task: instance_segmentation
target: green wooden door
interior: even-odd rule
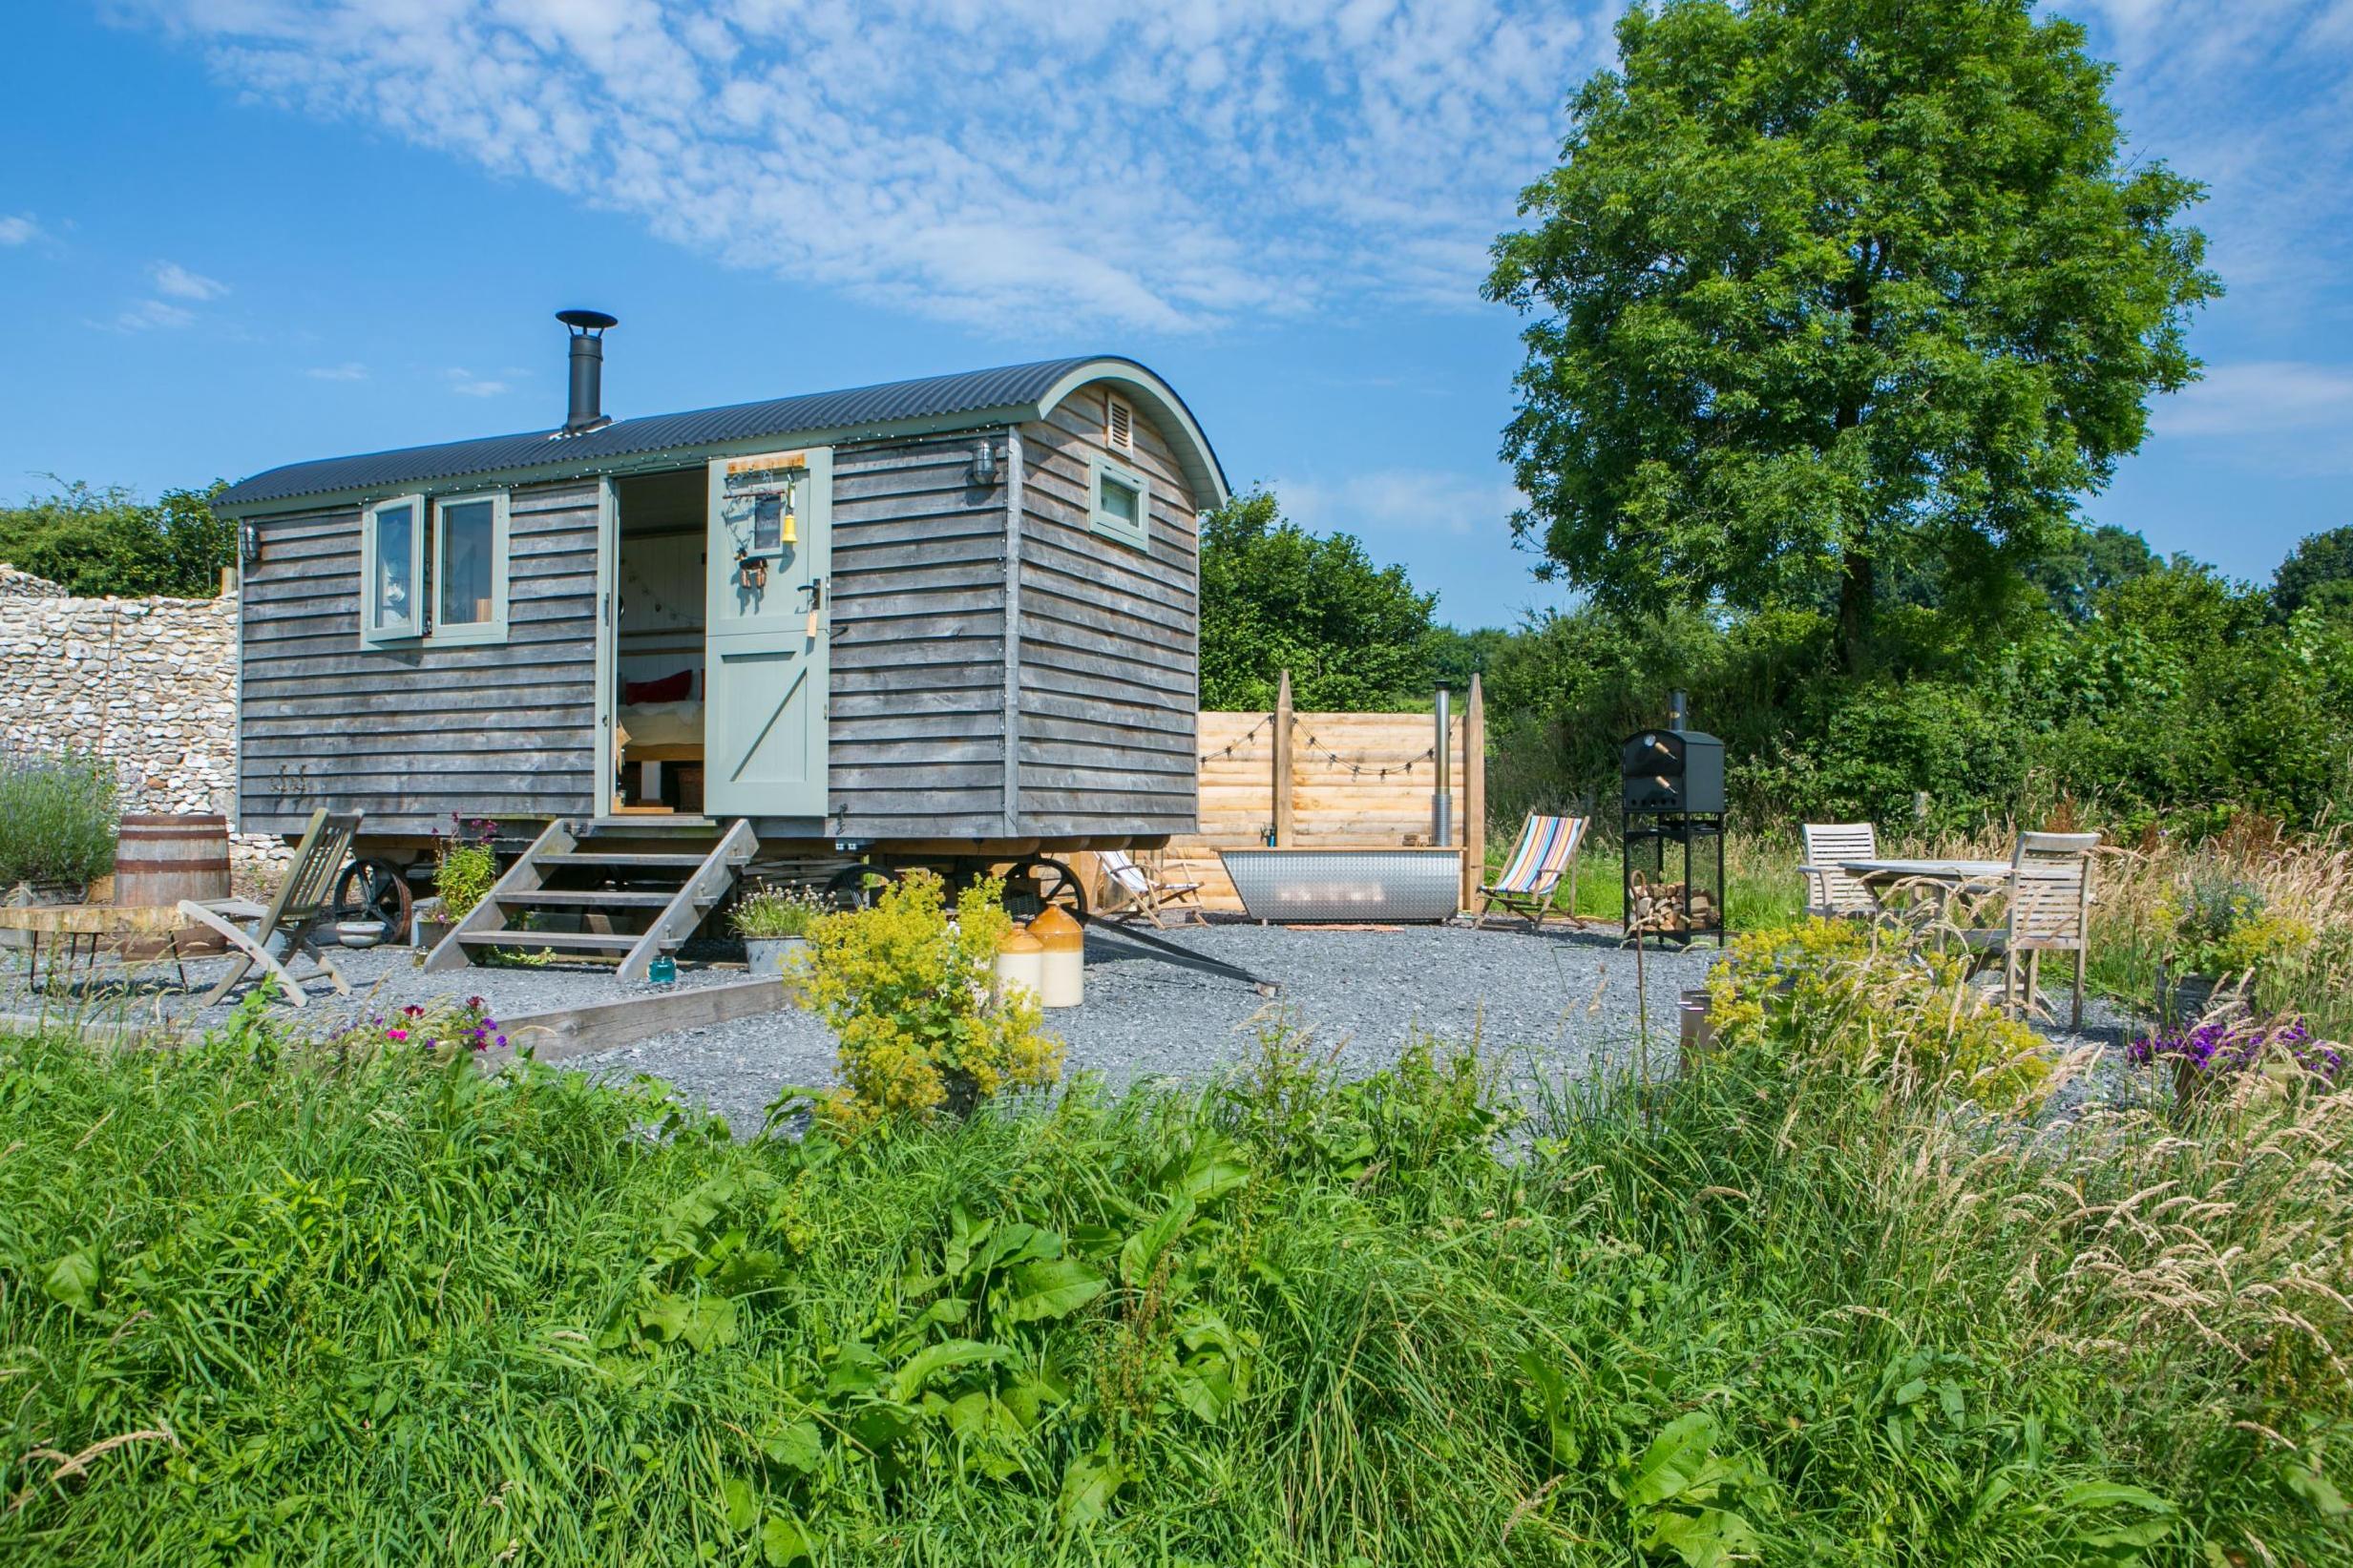
[[[719,816],[822,817],[828,810],[827,756],[828,644],[831,449],[813,448],[716,460],[710,464],[704,732],[706,813]]]

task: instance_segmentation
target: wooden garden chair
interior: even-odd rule
[[[2099,835],[2023,832],[2014,847],[2011,872],[2003,890],[2006,905],[2001,926],[1965,934],[1985,964],[1999,955],[2004,969],[2003,1003],[2006,1012],[2019,1012],[2020,977],[2023,969],[2025,1012],[2031,1014],[2039,995],[2039,957],[2043,951],[2073,952],[2073,975],[2070,1030],[2081,1030],[2086,979],[2089,912],[2091,902],[2090,862]]]
[[[1097,860],[1109,884],[1118,889],[1125,902],[1117,916],[1141,916],[1159,929],[1166,929],[1170,922],[1207,924],[1206,910],[1201,903],[1199,883],[1165,881],[1120,850],[1097,850]]]
[[[332,891],[361,821],[360,813],[331,815],[323,808],[313,811],[296,855],[271,903],[264,907],[235,900],[201,903],[188,899],[179,905],[179,913],[220,933],[231,945],[236,962],[199,1005],[208,1007],[221,1001],[257,966],[278,980],[294,1007],[307,1006],[305,983],[323,972],[344,995],[352,990],[342,974],[309,939],[317,926],[333,917]],[[314,972],[298,978],[286,966],[297,955],[310,960]],[[240,918],[251,919],[250,926],[239,926]]]
[[[1865,884],[1843,869],[1843,863],[1879,859],[1875,825],[1867,824],[1804,824],[1801,830],[1806,861],[1797,868],[1807,880],[1807,915],[1820,918],[1875,917],[1880,909],[1878,899]]]
[[[1566,878],[1572,927],[1584,924],[1574,913],[1576,863],[1590,818],[1529,815],[1507,864],[1494,882],[1481,887],[1482,905],[1473,923],[1475,929],[1482,929],[1492,904],[1530,920],[1531,930],[1541,930],[1557,888]]]

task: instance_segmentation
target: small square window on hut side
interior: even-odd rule
[[[412,495],[383,501],[365,510],[362,515],[362,576],[360,601],[360,630],[363,642],[379,643],[416,639],[423,633],[424,497]]]
[[[504,491],[435,500],[433,507],[431,549],[433,603],[429,640],[432,644],[481,644],[506,641],[508,612],[508,504]]]
[[[1091,472],[1093,532],[1142,550],[1148,545],[1149,488],[1145,478],[1103,457],[1094,458]]]

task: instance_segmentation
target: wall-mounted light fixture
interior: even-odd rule
[[[240,527],[240,556],[242,563],[249,565],[259,561],[261,551],[261,544],[258,529],[252,523],[244,523]]]
[[[985,439],[975,446],[972,463],[972,475],[974,484],[980,487],[994,486],[997,476],[997,460],[993,446]]]

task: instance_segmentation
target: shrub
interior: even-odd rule
[[[452,923],[462,919],[477,906],[498,880],[499,872],[494,850],[487,844],[446,843],[441,848],[435,865],[434,885],[441,906],[443,919]]]
[[[1040,1006],[1023,994],[998,999],[992,982],[998,941],[1013,926],[1001,904],[1002,882],[992,878],[962,890],[950,920],[941,879],[917,870],[885,888],[873,908],[824,915],[812,923],[808,1004],[823,1014],[838,1033],[841,1087],[824,1096],[818,1109],[834,1129],[849,1134],[901,1116],[927,1120],[943,1108],[957,1114],[1008,1087],[1050,1085],[1060,1073],[1061,1043],[1042,1031]]]
[[[2009,1108],[2030,1101],[2050,1072],[2047,1044],[2031,1029],[2004,1015],[1987,996],[1968,985],[1966,962],[1933,946],[1933,939],[1866,928],[1852,922],[1816,919],[1737,937],[1710,978],[1711,1017],[1720,1044],[1791,1057],[1833,1061],[1856,1071],[1932,1083],[1954,1077],[1968,1095],[1992,1107]]]
[[[68,750],[54,755],[10,753],[0,757],[0,891],[19,882],[86,884],[112,868],[120,814],[118,787],[113,765],[95,755]]]

